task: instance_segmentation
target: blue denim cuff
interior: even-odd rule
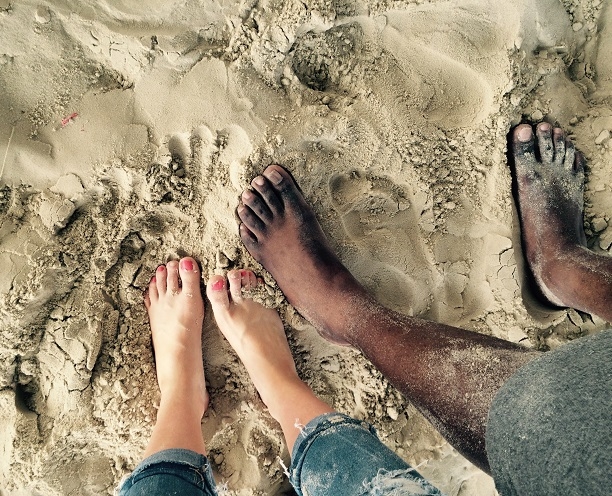
[[[290,472],[290,479],[298,495],[307,494],[311,496],[325,495],[344,496],[379,495],[398,495],[405,496],[422,495],[441,496],[440,492],[430,484],[416,471],[394,453],[379,440],[373,425],[338,413],[328,413],[315,418],[302,429],[292,451],[292,462]]]
[[[168,449],[156,453],[143,460],[136,468],[122,483],[118,492],[119,496],[128,496],[144,494],[171,494],[174,490],[177,494],[188,495],[217,496],[216,486],[207,457],[201,454],[185,449]]]

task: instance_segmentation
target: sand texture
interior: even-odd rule
[[[329,344],[285,302],[273,280],[250,258],[238,239],[235,210],[241,190],[270,162],[283,163],[295,176],[344,262],[379,301],[396,310],[545,349],[606,327],[601,320],[573,310],[553,309],[539,303],[528,283],[506,157],[508,129],[523,119],[547,119],[565,126],[588,159],[585,224],[590,247],[599,253],[612,251],[612,3],[601,0],[242,0],[40,0],[0,1],[0,495],[112,495],[115,485],[138,463],[154,421],[158,396],[148,323],[141,295],[158,263],[189,254],[201,262],[204,277],[245,265],[266,276],[265,301],[280,309],[301,376],[338,410],[374,423],[383,441],[450,495],[494,496],[493,482],[454,451],[401,396],[357,352]],[[232,495],[265,495],[291,492],[281,464],[289,458],[278,426],[265,411],[245,371],[217,329],[207,308],[202,349],[212,402],[202,426],[216,477]]]

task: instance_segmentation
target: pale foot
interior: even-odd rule
[[[211,303],[217,325],[245,366],[262,400],[275,418],[279,400],[283,399],[279,392],[287,388],[302,387],[302,382],[297,373],[281,320],[276,310],[265,307],[242,294],[242,288],[249,289],[253,288],[259,283],[251,270],[235,270],[228,272],[229,292],[227,286],[227,281],[221,276],[212,276],[207,285],[207,295]]]
[[[204,306],[200,288],[200,273],[196,261],[191,258],[183,258],[180,262],[172,261],[158,267],[156,274],[151,281],[145,299],[151,325],[158,382],[160,388],[162,404],[171,402],[189,406],[193,413],[201,419],[208,406],[209,398],[205,383],[202,355],[202,342],[201,337],[204,312]]]
[[[354,344],[356,336],[351,335],[352,327],[351,322],[355,317],[355,303],[359,300],[373,303],[372,299],[344,266],[332,250],[313,212],[290,175],[285,169],[277,165],[270,165],[262,175],[255,177],[251,183],[254,189],[242,192],[242,202],[237,211],[242,222],[239,227],[241,238],[250,254],[270,272],[289,301],[304,317],[310,321],[325,338],[338,344]]]
[[[566,136],[563,130],[543,122],[537,125],[535,137],[531,125],[521,124],[514,129],[512,137],[512,148],[517,187],[517,198],[525,256],[537,284],[545,297],[552,303],[559,306],[571,306],[574,302],[564,297],[563,279],[557,276],[561,265],[567,270],[574,264],[572,260],[577,252],[586,249],[586,240],[583,224],[584,159],[581,153],[576,151],[573,144]]]

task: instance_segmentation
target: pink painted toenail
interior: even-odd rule
[[[161,265],[162,266],[158,266],[157,271],[157,272],[161,272],[160,273],[164,271],[165,270],[165,266]]]
[[[182,259],[180,263],[183,270],[188,271],[192,271],[193,269],[193,263],[191,260],[187,259]]]
[[[532,131],[530,126],[526,126],[522,127],[518,130],[517,135],[518,139],[523,142],[528,142],[532,137]]]
[[[220,290],[224,288],[224,280],[222,279],[217,281],[212,284],[212,289],[216,291]]]
[[[156,278],[154,275],[151,279],[152,284],[153,283],[156,283]]]
[[[268,178],[276,185],[280,184],[282,182],[283,178],[281,174],[277,171],[275,170],[271,170],[267,175]]]
[[[253,179],[253,181],[254,183],[259,186],[263,186],[265,184],[265,180],[262,176],[258,176]]]
[[[240,271],[240,275],[243,277],[244,277],[248,274],[247,273],[245,270],[241,270],[243,271]]]

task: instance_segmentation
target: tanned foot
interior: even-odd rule
[[[207,285],[207,295],[210,301],[218,327],[242,361],[263,401],[269,409],[273,418],[287,396],[279,393],[284,389],[296,387],[302,388],[303,384],[298,376],[280,317],[274,309],[269,309],[254,301],[242,292],[243,288],[247,290],[254,288],[258,283],[253,272],[249,270],[236,270],[228,272],[228,280],[221,276],[212,276]]]
[[[520,214],[523,243],[526,258],[535,280],[544,296],[553,304],[559,306],[570,306],[575,303],[564,296],[563,281],[558,277],[560,265],[571,267],[576,250],[584,250],[586,245],[583,221],[584,159],[561,129],[542,122],[537,125],[535,135],[530,124],[521,124],[515,128],[512,135],[512,148],[517,187],[517,201]]]
[[[145,304],[148,311],[152,333],[158,382],[161,393],[161,403],[169,401],[193,406],[194,412],[201,419],[208,406],[209,396],[206,389],[202,357],[202,342],[201,337],[204,312],[204,306],[200,288],[200,274],[197,263],[191,258],[183,258],[180,262],[172,261],[158,267],[155,275],[151,281],[145,299]]]
[[[241,222],[239,229],[241,238],[250,254],[270,272],[290,303],[317,328],[324,337],[339,344],[348,344],[352,342],[351,329],[346,324],[350,316],[346,312],[354,312],[354,296],[364,297],[370,300],[365,291],[342,264],[332,250],[313,212],[290,175],[285,169],[277,165],[270,165],[262,175],[254,178],[251,184],[254,190],[245,190],[242,195],[242,204],[236,209]]]

